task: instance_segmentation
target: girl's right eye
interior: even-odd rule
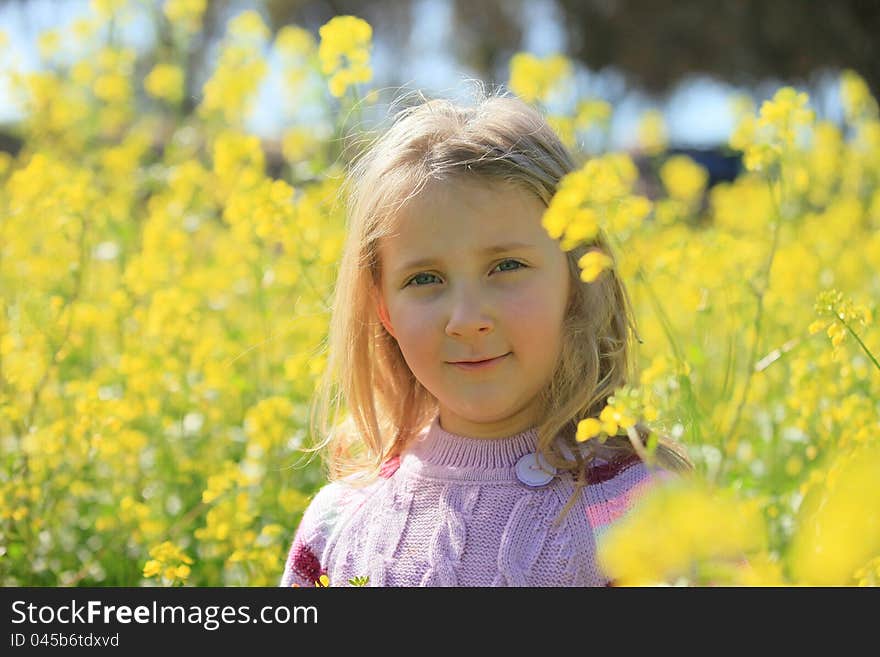
[[[422,272],[412,277],[406,284],[405,287],[408,287],[421,276],[434,276],[434,275],[426,272]],[[423,287],[424,285],[415,284],[415,287]]]

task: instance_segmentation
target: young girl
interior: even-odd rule
[[[444,100],[429,100],[401,112],[391,128],[353,166],[349,180],[349,230],[338,275],[325,378],[316,398],[319,415],[312,432],[327,438],[314,449],[326,449],[329,482],[311,500],[296,532],[281,581],[281,586],[348,586],[355,577],[371,586],[591,586],[611,583],[596,563],[596,540],[653,482],[657,474],[640,460],[629,437],[576,443],[577,422],[598,415],[608,397],[630,377],[632,320],[626,291],[613,269],[592,283],[581,282],[577,260],[596,245],[609,252],[603,236],[566,253],[541,225],[542,216],[561,178],[576,167],[570,155],[538,112],[516,98],[482,93],[477,107],[465,108]],[[690,464],[674,444],[660,439],[657,462],[669,470],[686,470]],[[348,409],[342,421],[330,411],[333,403]],[[638,426],[644,446],[648,431]]]

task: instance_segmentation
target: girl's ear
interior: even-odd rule
[[[377,313],[380,320],[388,333],[396,338],[384,300],[380,292],[375,292],[374,295],[376,302]]]

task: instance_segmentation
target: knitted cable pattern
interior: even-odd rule
[[[455,586],[459,584],[458,572],[461,567],[461,559],[466,546],[467,530],[474,508],[479,498],[480,490],[479,486],[463,487],[446,484],[443,488],[440,498],[439,510],[442,518],[430,539],[428,550],[429,568],[420,581],[420,586]]]
[[[497,559],[497,573],[491,586],[513,586],[522,587],[536,584],[530,582],[530,572],[544,546],[549,528],[548,518],[558,509],[554,495],[548,491],[541,494],[530,491],[524,491],[514,505],[502,534]]]
[[[375,506],[376,512],[372,515],[370,523],[372,527],[382,527],[382,531],[371,532],[365,544],[366,552],[369,557],[367,570],[370,572],[371,586],[383,586],[394,585],[389,579],[389,572],[393,570],[395,562],[394,556],[398,549],[401,539],[409,521],[414,492],[411,482],[402,479],[396,481],[382,492],[387,496],[387,503]]]

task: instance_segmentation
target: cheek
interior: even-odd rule
[[[430,349],[437,332],[437,322],[432,310],[429,305],[417,306],[409,305],[404,307],[398,307],[391,317],[392,323],[400,349],[405,354],[414,354]]]
[[[548,347],[559,342],[565,306],[565,299],[561,294],[548,294],[546,288],[536,287],[535,289],[511,299],[505,306],[505,316],[508,327],[524,340],[528,342],[544,342]]]

